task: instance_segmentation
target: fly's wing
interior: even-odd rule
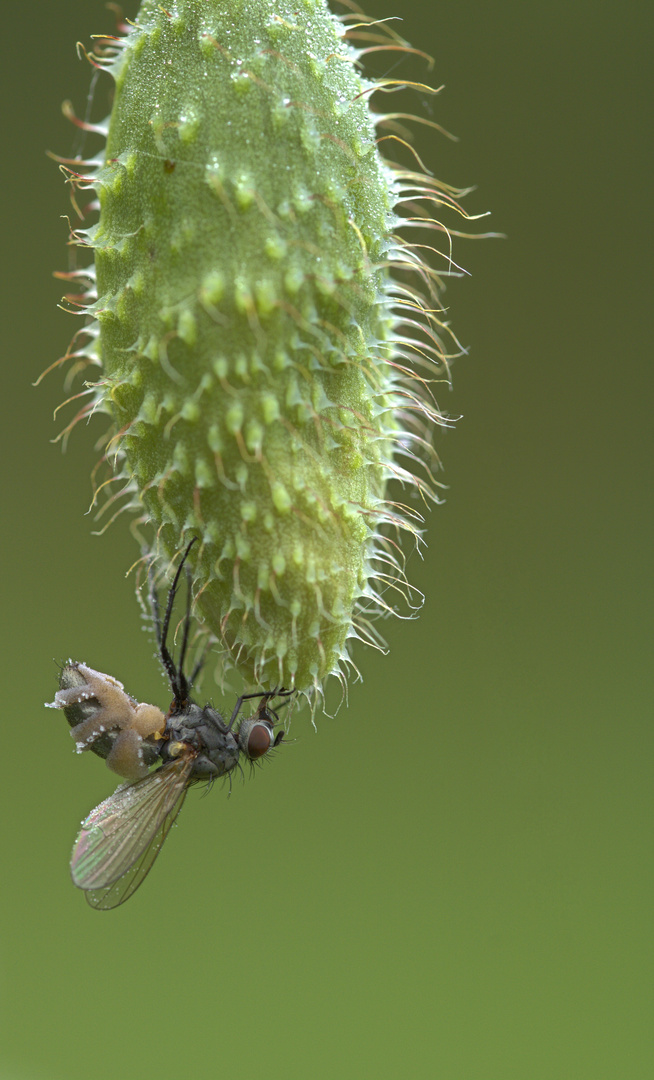
[[[102,910],[115,908],[127,900],[141,884],[149,871],[183,803],[193,768],[193,757],[186,757],[169,763],[135,783],[124,785],[92,811],[84,822],[74,847],[71,862],[71,872],[74,884],[85,891],[87,900],[92,907]]]

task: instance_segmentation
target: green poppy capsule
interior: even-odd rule
[[[396,79],[373,82],[362,74],[361,55],[378,40],[394,49],[405,47],[396,35],[362,16],[334,16],[323,0],[146,0],[121,37],[103,42],[94,61],[112,74],[116,87],[104,154],[77,183],[96,190],[100,210],[98,223],[75,234],[94,253],[97,297],[90,302],[87,356],[103,367],[93,407],[110,413],[114,426],[107,454],[132,505],[151,528],[152,552],[168,562],[197,537],[189,556],[195,613],[220,647],[223,673],[236,668],[246,686],[282,686],[319,694],[330,673],[345,678],[352,639],[380,641],[370,619],[411,598],[394,534],[405,529],[416,537],[422,518],[387,487],[394,479],[426,498],[436,497],[429,467],[429,426],[442,421],[428,383],[447,380],[447,349],[435,310],[436,274],[400,230],[408,226],[446,231],[432,219],[433,206],[452,202],[451,193],[416,165],[391,165],[379,151],[407,138],[398,113],[374,113],[369,102],[374,91],[399,89]]]

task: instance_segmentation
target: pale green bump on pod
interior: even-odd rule
[[[411,598],[395,533],[404,529],[418,537],[421,515],[387,493],[391,479],[424,498],[436,498],[429,466],[431,423],[442,421],[428,383],[447,380],[447,354],[434,296],[439,279],[397,229],[411,226],[446,233],[444,271],[450,237],[432,216],[434,206],[453,203],[452,192],[421,171],[388,163],[378,151],[382,137],[410,139],[400,113],[372,113],[369,100],[375,89],[398,89],[392,78],[378,84],[363,77],[360,57],[369,49],[405,47],[395,33],[359,14],[336,16],[319,0],[144,0],[135,23],[97,49],[94,62],[114,76],[115,93],[104,154],[72,178],[77,187],[92,186],[99,200],[99,222],[73,236],[94,252],[85,343],[69,354],[103,368],[90,409],[108,411],[114,423],[106,451],[131,505],[151,527],[152,552],[169,562],[196,536],[189,558],[196,614],[221,648],[223,674],[236,667],[247,687],[283,685],[319,695],[329,674],[346,679],[351,639],[380,643],[370,619]]]

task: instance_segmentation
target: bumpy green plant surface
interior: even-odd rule
[[[381,138],[408,138],[395,114],[374,114],[369,104],[372,91],[399,89],[394,80],[372,83],[361,74],[361,56],[369,49],[405,47],[399,39],[362,16],[334,16],[322,0],[146,0],[122,37],[99,41],[92,61],[114,77],[115,95],[109,122],[91,129],[106,132],[106,148],[95,160],[73,163],[72,184],[98,193],[99,222],[72,235],[94,255],[82,312],[91,317],[68,356],[103,369],[83,412],[105,410],[114,422],[104,457],[114,465],[120,491],[150,529],[153,553],[169,562],[196,536],[190,559],[197,616],[222,649],[222,672],[236,667],[247,686],[282,685],[319,693],[328,674],[345,675],[352,638],[379,641],[370,619],[412,596],[404,578],[396,531],[418,532],[420,515],[388,497],[387,482],[396,478],[425,498],[435,497],[428,466],[430,424],[441,420],[427,383],[447,378],[447,360],[434,303],[438,279],[398,231],[411,215],[420,227],[443,231],[430,217],[432,207],[452,201],[450,192],[422,172],[391,165],[380,156]]]

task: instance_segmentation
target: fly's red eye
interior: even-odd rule
[[[268,726],[263,723],[255,723],[249,733],[247,741],[247,755],[252,759],[256,759],[264,755],[270,748],[272,741],[272,735]]]

